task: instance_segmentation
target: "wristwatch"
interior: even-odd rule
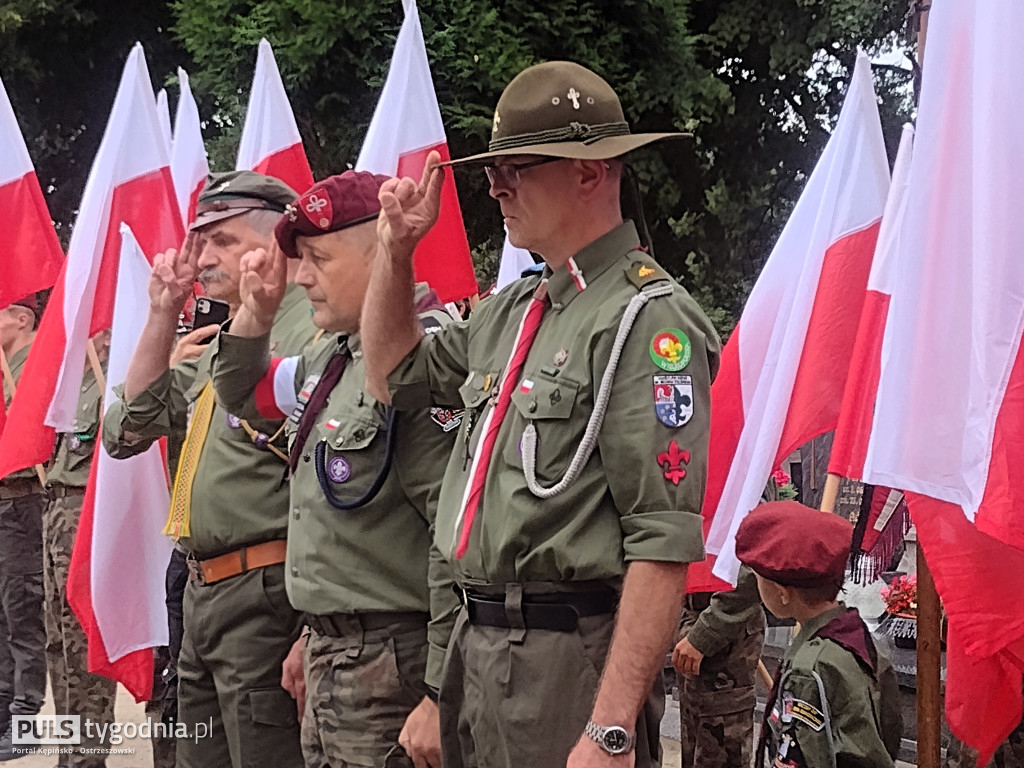
[[[583,732],[611,755],[621,755],[629,752],[635,747],[636,733],[630,734],[622,726],[600,726],[589,719]]]

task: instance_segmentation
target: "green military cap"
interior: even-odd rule
[[[278,179],[246,170],[210,174],[198,200],[195,220],[190,224],[190,230],[195,230],[213,223],[253,210],[269,210],[281,213],[299,196],[292,188]]]
[[[451,161],[450,165],[485,162],[493,158],[508,155],[531,154],[552,157],[596,160],[614,158],[654,141],[691,136],[684,133],[661,133],[631,134],[618,97],[609,84],[594,72],[574,62],[556,61],[531,66],[515,77],[504,91],[495,110],[489,152]]]

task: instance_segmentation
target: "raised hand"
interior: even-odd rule
[[[253,320],[268,327],[272,323],[287,288],[287,269],[284,255],[280,250],[275,239],[272,238],[270,250],[259,248],[245,254],[240,261],[241,278],[240,283],[240,295],[244,312],[250,315]]]
[[[176,321],[192,291],[197,274],[197,260],[206,241],[196,232],[189,232],[180,250],[171,249],[158,254],[154,257],[148,286],[151,312],[174,317]]]
[[[381,245],[394,257],[409,259],[416,246],[437,221],[445,170],[439,167],[440,155],[435,151],[428,155],[422,176],[418,184],[411,177],[391,179],[382,185],[379,194],[382,209],[378,221],[378,235]]]

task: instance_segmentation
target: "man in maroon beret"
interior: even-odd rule
[[[736,557],[755,572],[762,601],[776,617],[796,619],[801,628],[780,666],[767,702],[754,765],[784,768],[845,768],[892,768],[899,747],[902,728],[895,673],[856,610],[836,600],[843,585],[853,529],[847,521],[835,515],[816,511],[791,500],[760,505],[743,520],[736,535]]]
[[[0,628],[0,760],[14,758],[9,729],[11,715],[35,715],[41,707],[46,688],[45,639],[43,604],[42,516],[47,502],[44,490],[34,468],[29,468],[8,475],[0,483]],[[12,375],[11,380],[4,376],[3,387],[5,411],[9,410],[14,394],[14,386],[20,378],[36,333],[36,297],[33,293],[0,310],[0,344]]]
[[[432,546],[432,531],[441,479],[452,449],[461,413],[427,408],[398,414],[366,392],[359,319],[377,248],[378,192],[386,177],[350,170],[315,185],[288,207],[276,230],[277,248],[248,253],[242,263],[242,308],[220,337],[213,380],[220,400],[240,417],[289,417],[286,426],[289,450],[291,508],[285,582],[292,607],[304,613],[308,632],[295,647],[285,666],[284,685],[298,697],[307,696],[301,741],[307,767],[361,765],[440,766],[440,730],[436,693],[456,602],[447,563]],[[314,309],[314,323],[327,334],[297,357],[271,360],[267,333],[285,287],[286,258],[298,266],[294,280],[305,289]],[[415,287],[420,325],[429,332],[451,321],[438,300],[423,284]]]

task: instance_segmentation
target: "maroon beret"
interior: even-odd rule
[[[831,582],[841,584],[844,578],[852,540],[853,525],[837,515],[812,509],[794,501],[777,501],[760,505],[748,514],[737,530],[735,548],[737,558],[760,576],[786,586],[797,587],[809,587]]]
[[[295,239],[299,236],[318,236],[376,219],[380,210],[378,196],[381,185],[390,177],[362,171],[347,170],[343,173],[329,177],[315,184],[285,209],[285,214],[275,228],[275,236],[282,251],[288,258],[298,258]]]

